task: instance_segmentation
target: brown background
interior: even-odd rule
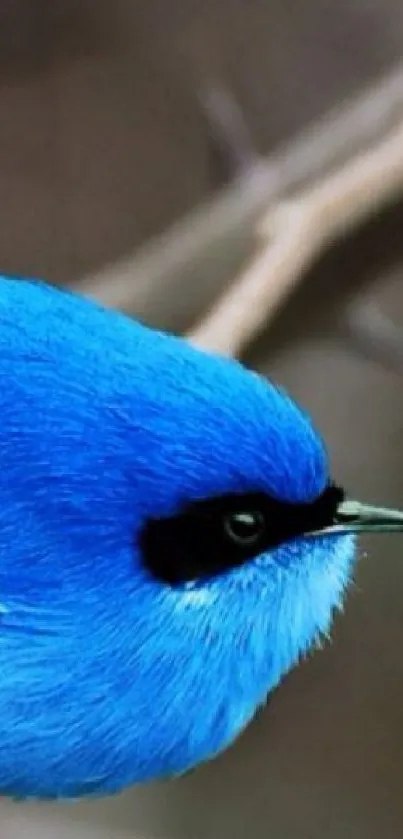
[[[219,66],[240,99],[258,149],[265,153],[400,57],[403,40],[403,8],[397,0],[340,0],[336,3],[323,0],[248,0],[115,2],[3,0],[0,9],[0,260],[2,271],[39,274],[58,281],[72,280],[124,254],[194,206],[214,189],[204,122],[194,93],[200,61]],[[132,792],[112,801],[41,809],[5,805],[0,814],[0,839],[67,837],[85,837],[85,824],[99,836],[101,829],[145,839],[226,839],[323,839],[394,839],[403,833],[403,545],[397,536],[368,542],[370,556],[360,566],[345,618],[338,622],[332,646],[295,672],[229,754],[181,781]],[[312,412],[327,436],[338,476],[356,493],[376,502],[403,504],[403,379],[354,356],[340,336],[338,323],[346,293],[363,283],[403,327],[403,295],[400,269],[402,213],[398,206],[323,259],[270,331],[251,351],[249,360],[287,385]],[[40,826],[40,818],[55,819],[56,828]]]

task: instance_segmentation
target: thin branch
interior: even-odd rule
[[[162,236],[148,244],[139,252],[77,282],[74,286],[80,291],[137,316],[175,328],[185,328],[198,318],[201,313],[230,281],[255,245],[256,224],[260,215],[290,192],[316,182],[333,168],[351,159],[356,153],[364,151],[393,131],[403,118],[403,66],[399,66],[354,100],[331,114],[300,135],[284,149],[253,168],[249,173],[183,220]],[[311,234],[312,217],[308,223],[300,218],[293,231],[293,243],[301,244],[302,252],[286,257],[291,263],[296,262],[292,272],[303,270],[316,251],[317,244],[309,257],[310,248],[301,240],[306,224]],[[283,239],[281,248],[277,242],[275,254],[280,266],[291,236]],[[267,254],[262,247],[261,256],[265,277],[273,255],[267,267]],[[271,291],[273,304],[277,305],[278,292]]]
[[[403,119],[389,136],[364,154],[358,155],[350,162],[325,177],[317,184],[302,190],[286,202],[282,202],[268,214],[259,229],[263,241],[254,260],[234,282],[207,316],[188,336],[193,343],[225,354],[236,355],[242,348],[275,314],[278,308],[328,243],[389,202],[403,191]]]
[[[361,355],[391,371],[395,372],[401,375],[403,371],[403,330],[392,321],[380,308],[374,301],[360,297],[359,299],[352,302],[347,309],[344,319],[344,327],[346,335],[354,347]]]
[[[200,85],[197,94],[201,108],[208,126],[212,162],[222,184],[247,175],[256,165],[260,165],[262,160],[256,149],[243,112],[236,98],[228,86],[218,77],[208,77]]]

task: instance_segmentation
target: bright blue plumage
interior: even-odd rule
[[[231,492],[263,491],[285,501],[306,502],[318,497],[329,479],[327,458],[321,441],[310,422],[283,393],[234,361],[219,359],[192,349],[185,341],[158,333],[76,297],[37,283],[0,279],[0,466],[0,792],[20,796],[70,796],[111,793],[133,783],[182,772],[224,749],[246,725],[269,692],[330,625],[333,608],[339,607],[353,560],[354,545],[350,536],[295,540],[217,578],[174,588],[156,581],[146,569],[138,543],[141,526],[148,517],[173,515],[184,502]]]

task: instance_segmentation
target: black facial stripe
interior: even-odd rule
[[[314,502],[303,504],[293,504],[279,501],[263,493],[232,494],[190,503],[177,516],[163,519],[154,519],[147,522],[140,536],[140,545],[146,566],[156,579],[174,585],[197,579],[215,576],[255,558],[263,552],[310,532],[323,530],[333,523],[338,505],[344,498],[344,491],[332,484]],[[250,538],[253,533],[253,517],[256,513],[255,540]],[[250,527],[249,538],[241,540]],[[241,519],[232,518],[241,515]]]

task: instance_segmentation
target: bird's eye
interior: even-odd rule
[[[248,512],[231,513],[225,516],[223,520],[224,531],[227,538],[233,543],[240,547],[249,548],[257,545],[263,537],[265,530],[265,520],[263,514],[258,511]]]
[[[194,501],[184,506],[177,514],[169,518],[148,520],[140,535],[140,543],[145,563],[155,578],[172,585],[208,578],[235,568],[284,543],[307,534],[320,531],[332,524],[337,507],[344,496],[343,491],[331,484],[317,499],[310,503],[294,504],[280,501],[261,492],[227,495]]]

